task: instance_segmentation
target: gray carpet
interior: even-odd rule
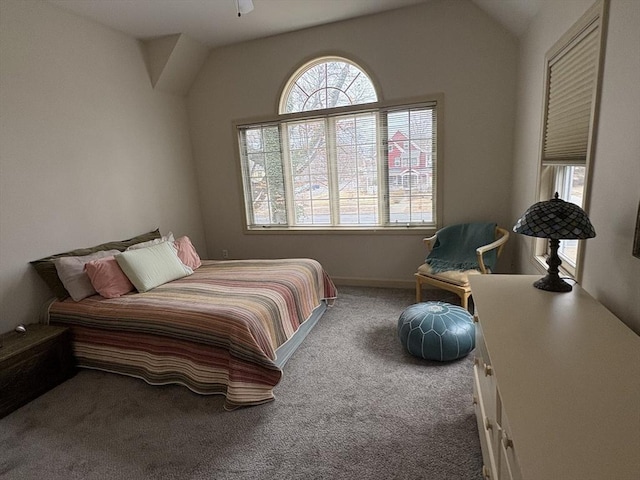
[[[153,387],[138,379],[86,370],[0,421],[0,479],[252,479],[387,479],[468,480],[479,479],[482,462],[472,403],[472,357],[444,364],[414,358],[403,350],[396,336],[397,319],[404,308],[414,302],[412,290],[342,287],[336,305],[328,311],[286,365],[282,382],[275,388],[276,402],[225,413],[221,396],[201,397],[180,386]],[[442,292],[426,292],[426,297],[455,301]]]

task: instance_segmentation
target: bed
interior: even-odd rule
[[[138,377],[153,385],[180,384],[199,394],[221,394],[225,396],[224,409],[231,410],[239,407],[263,404],[274,399],[273,390],[283,376],[282,367],[336,296],[336,288],[320,264],[313,259],[282,259],[278,260],[242,260],[220,261],[202,260],[201,265],[189,275],[163,284],[143,293],[134,292],[114,298],[93,295],[76,302],[72,298],[56,299],[47,305],[46,321],[52,324],[68,326],[72,330],[74,350],[78,366]]]

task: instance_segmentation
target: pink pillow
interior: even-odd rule
[[[134,290],[134,287],[122,270],[113,256],[109,256],[101,259],[89,262],[85,265],[86,271],[95,290],[102,296],[106,298],[115,298]]]
[[[182,263],[187,266],[194,270],[201,266],[201,260],[190,240],[187,236],[184,236],[179,238],[174,241],[174,245],[177,250],[177,254]]]

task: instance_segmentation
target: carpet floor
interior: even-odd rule
[[[398,316],[414,301],[413,290],[341,287],[336,305],[328,310],[284,368],[283,380],[275,389],[276,400],[265,405],[224,412],[222,396],[199,396],[180,386],[151,386],[140,380],[102,372],[82,369],[75,377],[0,420],[0,479],[212,479],[219,480],[314,479],[377,480],[395,479],[480,480],[482,460],[472,402],[472,355],[457,361],[445,363],[432,362],[413,357],[403,350],[396,333]],[[444,292],[426,291],[425,298],[457,302]]]

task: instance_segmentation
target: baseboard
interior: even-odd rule
[[[344,277],[337,277],[331,276],[332,279],[336,286],[358,286],[367,287],[390,288],[400,288],[415,289],[415,281],[411,280],[376,279],[366,278]]]

